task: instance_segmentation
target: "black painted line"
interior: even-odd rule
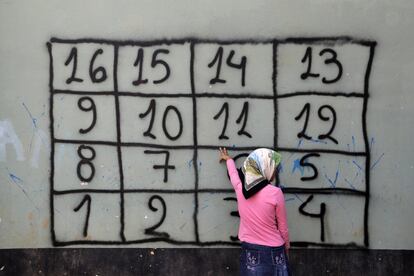
[[[198,145],[197,147],[198,149],[209,150],[218,150],[220,146],[221,147],[225,147],[230,151],[252,151],[260,147],[271,147],[271,145],[265,146],[258,146],[260,145],[252,146],[236,146],[223,144],[221,144],[216,145]]]
[[[338,248],[342,248],[361,249],[365,249],[365,247],[363,246],[358,245],[355,243],[346,243],[342,244],[326,243],[311,242],[301,241],[291,241],[290,244],[294,247],[311,247],[309,246],[318,247],[323,247]]]
[[[197,98],[224,98],[247,99],[264,99],[285,98],[297,96],[307,96],[311,95],[318,96],[345,97],[357,97],[362,98],[367,97],[364,93],[356,92],[332,92],[310,91],[298,91],[296,92],[270,95],[264,94],[256,94],[248,92],[242,94],[220,93],[219,92],[215,93],[214,92],[196,93],[195,96]],[[154,98],[191,98],[194,96],[189,93],[154,93],[138,92],[120,91],[116,92],[106,91],[94,91],[72,90],[66,90],[56,89],[52,94],[62,94],[85,95],[89,95],[93,96],[104,95],[112,96],[116,93],[121,96],[137,97]]]
[[[192,94],[190,93],[155,93],[135,92],[118,92],[118,95],[123,96],[141,97],[148,98],[192,98]]]
[[[72,90],[55,90],[55,94],[64,94],[85,95],[97,96],[100,95],[108,95],[113,96],[115,93],[120,96],[136,97],[157,98],[178,98],[182,97],[186,98],[190,98],[193,96],[189,93],[156,93],[134,92],[126,92],[120,91],[116,92],[104,91],[94,91]]]
[[[365,170],[366,196],[364,214],[364,243],[367,248],[369,245],[369,233],[368,228],[369,226],[368,221],[369,211],[370,189],[370,163],[371,163],[370,159],[371,155],[370,156],[369,139],[367,129],[367,123],[366,118],[368,106],[368,98],[365,98],[363,106],[362,119],[362,123],[363,133],[365,145],[366,154],[365,165]],[[375,44],[371,45],[369,60],[367,66],[366,73],[364,81],[364,91],[367,96],[369,95],[369,82],[372,65],[375,51]]]
[[[117,140],[117,151],[118,161],[120,180],[120,212],[121,210],[120,218],[120,222],[121,226],[120,231],[120,236],[122,241],[125,241],[125,236],[124,232],[125,226],[125,211],[124,204],[125,206],[124,195],[124,184],[123,165],[122,161],[121,138],[121,121],[120,108],[119,97],[116,93],[114,97],[115,99],[116,118]],[[113,72],[114,92],[117,92],[118,88],[117,72],[118,62],[118,46],[114,46],[114,57]]]
[[[66,190],[54,190],[53,193],[55,195],[65,195],[69,194],[88,193],[93,193],[100,194],[98,193],[105,194],[120,194],[121,190],[119,189],[70,189]]]
[[[277,78],[278,70],[278,42],[274,40],[273,45],[273,50],[272,48],[273,54],[272,58],[273,66],[272,82],[273,94],[273,105],[274,109],[273,128],[274,135],[273,142],[274,143],[273,147],[275,150],[278,149],[278,130],[279,132],[278,123],[278,110],[279,112],[278,103],[278,93],[277,86],[278,82]],[[280,177],[279,173],[276,173],[276,185],[279,186],[280,181]]]
[[[174,194],[189,194],[197,192],[200,193],[234,193],[234,189],[157,189],[149,188],[147,189],[143,188],[137,189],[131,188],[127,188],[123,190],[124,194],[145,193],[150,193],[150,194],[154,193],[167,194],[165,193]],[[120,189],[69,189],[67,190],[54,190],[53,193],[55,195],[64,195],[69,194],[86,193],[109,194],[113,194],[120,193]]]
[[[241,244],[237,242],[223,241],[200,242],[194,241],[181,241],[169,238],[145,238],[147,239],[130,240],[122,241],[100,240],[84,240],[62,241],[58,241],[55,246],[60,246],[83,245],[128,245],[148,243],[162,242],[177,245],[187,245],[206,246],[223,245],[238,246]]]
[[[279,151],[283,151],[295,153],[295,152],[300,153],[314,153],[312,152],[318,153],[337,154],[341,155],[354,156],[366,156],[366,152],[360,152],[344,151],[340,150],[320,149],[305,149],[289,148],[279,147],[278,149]]]
[[[282,189],[284,193],[293,194],[334,194],[351,195],[366,196],[367,193],[363,191],[359,190],[355,190],[347,188],[301,188],[291,187],[293,188],[288,187],[288,188],[284,187]]]
[[[151,148],[172,149],[184,149],[182,150],[189,149],[191,150],[195,148],[194,147],[193,145],[180,145],[174,146],[168,145],[154,144],[126,142],[120,143],[119,144],[122,147],[134,147]],[[72,144],[88,144],[95,145],[114,146],[118,146],[118,143],[118,142],[103,141],[93,140],[79,140],[59,139],[55,139],[56,144],[57,143]]]
[[[365,94],[364,93],[354,92],[346,93],[348,92],[328,92],[310,91],[297,91],[299,92],[287,93],[277,95],[277,98],[285,98],[297,96],[321,96],[340,97],[357,97],[364,98]]]
[[[55,226],[54,213],[54,198],[53,194],[54,188],[54,175],[55,171],[54,160],[55,151],[54,134],[54,127],[53,104],[53,85],[54,75],[53,62],[52,45],[51,43],[47,43],[48,52],[50,61],[49,66],[49,118],[50,122],[49,123],[51,143],[50,166],[50,170],[49,181],[50,185],[49,190],[50,212],[50,227],[52,243],[54,246],[56,243],[56,236],[54,226]]]
[[[195,148],[205,150],[216,150],[220,147],[226,147],[230,150],[239,151],[251,151],[260,147],[272,147],[270,146],[263,146],[259,145],[253,146],[243,146],[221,145],[166,145],[158,144],[127,142],[120,142],[119,145],[122,147],[141,147],[150,148],[173,149],[192,150]],[[351,156],[365,156],[368,154],[365,152],[358,152],[337,150],[325,149],[318,148],[312,149],[304,149],[292,148],[278,147],[277,150],[282,151],[296,153],[320,153],[335,154]],[[54,139],[54,143],[77,144],[90,144],[112,146],[118,146],[118,143],[119,142],[102,141],[94,140],[78,140],[58,139]]]
[[[138,41],[134,40],[114,40],[94,38],[65,39],[53,37],[50,41],[53,43],[76,44],[90,43],[115,45],[120,46],[139,46],[143,47],[152,46],[171,45],[178,44],[195,43],[199,44],[203,43],[207,44],[228,45],[240,44],[241,45],[253,45],[270,44],[276,41],[279,43],[300,44],[329,45],[358,44],[365,46],[369,46],[374,45],[375,41],[363,39],[353,38],[349,36],[328,36],[326,37],[292,37],[280,38],[258,39],[229,40],[211,39],[203,39],[192,37],[186,37],[178,39],[141,40]]]
[[[194,187],[195,191],[194,195],[195,205],[194,213],[193,218],[194,222],[195,236],[197,242],[201,241],[199,237],[198,218],[199,206],[198,193],[199,184],[198,165],[198,152],[197,148],[198,144],[197,131],[198,133],[197,126],[198,126],[197,121],[197,102],[196,97],[195,78],[194,74],[195,52],[195,44],[191,42],[190,47],[190,62],[189,67],[190,71],[191,91],[193,106],[193,144],[194,148],[193,153],[194,151],[193,158],[193,165],[195,176],[195,183]]]
[[[138,193],[145,193],[178,194],[205,193],[234,193],[233,189],[212,188],[182,189],[164,189],[142,188],[138,189],[132,188],[124,188],[123,193],[131,194]],[[364,196],[368,193],[360,190],[356,190],[345,188],[311,188],[289,187],[282,188],[284,193],[293,194],[338,194],[351,195]],[[55,195],[61,195],[81,193],[114,194],[122,192],[120,189],[69,189],[67,190],[54,190],[53,193]]]
[[[195,94],[196,98],[226,98],[245,99],[266,99],[273,100],[274,96],[272,95],[260,94],[256,94],[249,92],[248,92],[241,94],[220,93],[210,93],[204,92],[206,93],[199,93]]]
[[[148,243],[161,242],[177,245],[185,245],[208,246],[222,245],[235,246],[240,246],[240,242],[222,241],[208,241],[204,242],[190,241],[182,241],[169,238],[145,238],[147,239],[129,240],[122,241],[106,240],[84,240],[62,241],[57,241],[56,246],[86,245],[127,245]],[[339,244],[331,243],[324,243],[301,241],[291,241],[290,243],[292,247],[320,247],[339,248],[362,249],[366,249],[365,247],[352,242],[350,243]]]
[[[122,143],[121,145],[124,147],[146,147],[151,148],[170,149],[181,149],[185,150],[186,149],[193,150],[195,146],[191,145],[167,145],[155,144],[137,143],[132,143],[126,142],[128,143]]]
[[[346,44],[355,44],[363,46],[369,46],[373,43],[375,43],[376,42],[371,40],[359,39],[353,38],[349,36],[338,36],[336,37],[301,37],[287,38],[281,41],[280,42],[280,43],[287,44],[300,44],[298,45],[304,44],[323,45],[334,46],[338,45],[339,46]]]
[[[97,145],[116,146],[118,145],[117,142],[104,141],[92,140],[80,140],[62,139],[55,139],[54,141],[55,143],[70,144],[86,144]]]
[[[69,90],[55,89],[53,93],[54,94],[58,95],[59,94],[65,94],[84,95],[90,95],[94,96],[103,95],[108,95],[112,96],[116,93],[115,92],[107,91],[93,91]]]

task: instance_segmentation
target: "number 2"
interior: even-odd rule
[[[160,221],[156,224],[149,228],[145,229],[145,234],[152,235],[160,236],[165,238],[169,238],[169,234],[165,232],[159,232],[154,230],[161,226],[164,221],[166,217],[166,204],[163,198],[157,195],[153,195],[149,200],[148,205],[149,208],[154,212],[158,211],[158,207],[157,209],[153,204],[154,200],[158,200],[161,204],[162,208],[162,215]]]

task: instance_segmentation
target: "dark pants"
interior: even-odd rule
[[[288,261],[284,246],[276,247],[272,247],[253,244],[242,242],[241,246],[242,250],[240,258],[240,275],[245,276],[253,275],[286,276],[290,276]]]

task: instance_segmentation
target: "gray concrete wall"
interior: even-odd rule
[[[217,146],[228,146],[234,155],[243,154],[257,147],[277,148],[284,156],[278,183],[284,188],[292,242],[296,246],[346,247],[376,249],[413,249],[413,187],[414,165],[411,139],[414,114],[412,89],[414,62],[412,30],[414,7],[411,1],[317,1],[264,1],[254,4],[249,1],[89,1],[1,1],[0,6],[0,54],[0,105],[0,248],[38,248],[68,245],[85,246],[184,247],[235,246],[238,222],[234,197],[223,166],[217,162]]]

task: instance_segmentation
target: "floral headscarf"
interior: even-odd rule
[[[250,153],[244,162],[242,167],[242,171],[244,175],[243,188],[243,193],[246,199],[250,197],[256,193],[264,187],[269,183],[276,169],[281,161],[281,155],[277,152],[269,149],[263,148],[259,148]]]

